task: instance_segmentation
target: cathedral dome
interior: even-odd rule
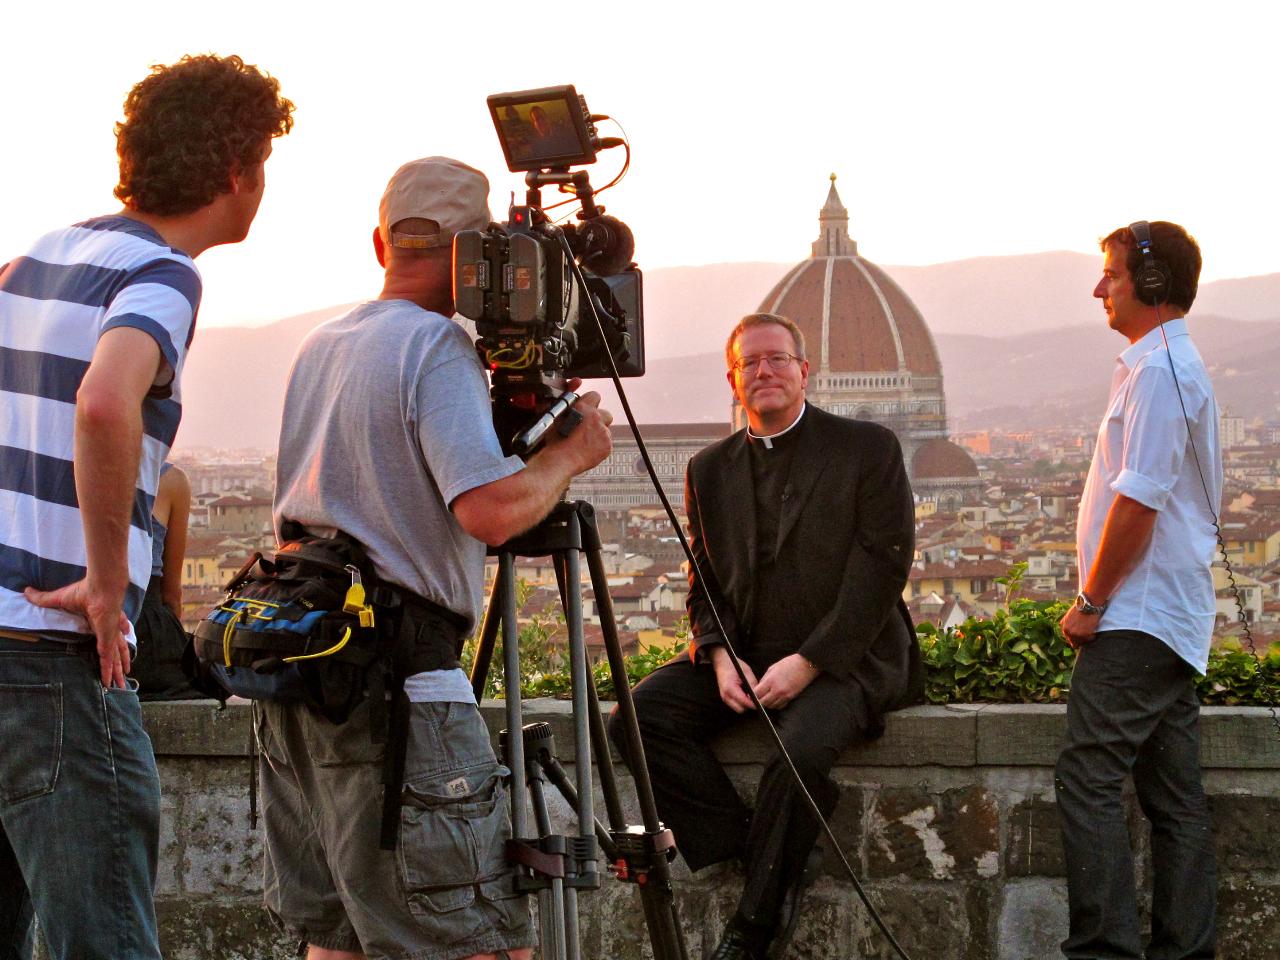
[[[976,478],[980,475],[976,465],[970,454],[960,446],[944,438],[937,437],[926,441],[916,450],[911,462],[911,474],[916,481],[939,480],[955,480]]]
[[[784,316],[795,322],[803,333],[809,366],[806,399],[817,407],[842,417],[877,422],[897,435],[916,497],[936,502],[940,510],[950,510],[981,495],[981,478],[970,454],[947,439],[946,405],[940,356],[922,314],[906,293],[879,267],[860,256],[848,229],[848,214],[837,193],[833,173],[827,199],[819,214],[820,232],[809,257],[790,270],[760,304],[759,312]],[[732,415],[735,429],[747,421],[735,398]]]
[[[804,334],[811,371],[853,373],[909,372],[920,377],[940,377],[941,367],[933,339],[920,312],[910,298],[881,268],[857,254],[857,243],[848,236],[848,215],[836,192],[834,174],[827,201],[820,213],[821,236],[813,245],[813,256],[792,268],[760,303],[759,312],[778,314],[794,320]]]

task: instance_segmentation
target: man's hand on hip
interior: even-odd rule
[[[29,586],[23,593],[30,603],[43,608],[59,609],[82,616],[87,620],[95,635],[102,683],[104,687],[126,687],[125,677],[131,666],[130,649],[126,638],[129,630],[129,623],[122,610],[120,592],[114,590],[92,591],[86,578],[53,591],[39,591]]]
[[[716,646],[711,649],[711,657],[721,698],[725,705],[735,712],[740,714],[748,710],[754,710],[755,706],[745,689],[726,648],[722,646]],[[755,689],[758,681],[750,667],[745,661],[739,660],[748,685]]]
[[[819,670],[800,654],[793,654],[779,660],[768,668],[758,684],[753,685],[755,692],[762,705],[769,709],[780,709],[786,706],[793,700],[818,676]]]

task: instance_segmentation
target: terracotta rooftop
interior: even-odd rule
[[[697,423],[651,423],[639,424],[641,435],[647,440],[706,440],[711,441],[727,437],[732,431],[732,425],[727,422],[699,422]],[[634,440],[630,427],[625,423],[615,423],[610,427],[614,442]]]
[[[977,467],[971,455],[961,447],[950,441],[940,437],[936,437],[925,442],[916,452],[912,461],[912,476],[918,480],[927,479],[975,478],[979,476]]]

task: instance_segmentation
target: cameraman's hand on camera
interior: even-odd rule
[[[541,521],[560,499],[575,476],[595,466],[608,456],[611,449],[611,413],[599,408],[599,395],[590,391],[573,406],[580,419],[566,437],[559,430],[559,425],[548,432],[543,443],[528,460],[524,469],[514,474],[463,492],[449,506],[457,520],[468,534],[491,546],[498,546]],[[570,382],[569,389],[573,390],[577,383]]]
[[[610,428],[613,418],[610,412],[599,407],[600,395],[593,391],[582,395],[572,409],[580,419],[576,426],[564,437],[557,428],[549,431],[543,448],[547,455],[557,458],[565,458],[564,463],[574,477],[592,468],[604,460],[611,453],[612,439]]]

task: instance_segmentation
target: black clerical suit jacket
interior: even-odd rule
[[[744,625],[753,622],[753,603],[784,604],[791,628],[790,646],[826,673],[859,680],[874,716],[919,699],[923,691],[923,667],[914,629],[902,596],[913,557],[914,527],[913,500],[897,437],[881,425],[834,416],[809,404],[800,425],[779,523],[774,583],[781,585],[777,596],[754,597],[753,568],[757,551],[753,481],[745,429],[695,454],[686,472],[686,502],[691,546],[699,567],[691,571],[688,605],[695,654],[723,641],[708,602],[714,600],[723,626],[738,651],[750,646]]]

